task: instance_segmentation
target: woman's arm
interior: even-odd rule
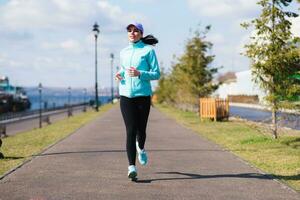
[[[139,78],[142,80],[158,80],[160,77],[160,70],[157,59],[156,55],[154,50],[152,49],[149,53],[147,57],[147,61],[150,67],[150,70],[148,71],[139,70],[140,73]]]

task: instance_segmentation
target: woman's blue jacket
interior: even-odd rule
[[[152,80],[158,80],[160,77],[160,71],[159,66],[155,52],[153,48],[149,45],[144,44],[142,41],[136,43],[132,43],[127,47],[121,50],[120,55],[120,60],[121,68],[119,72],[123,79],[119,82],[119,93],[121,96],[125,96],[130,98],[134,97],[143,96],[152,96],[152,90],[150,82]],[[140,76],[136,77],[130,77],[127,72],[130,67],[134,67],[140,72]]]

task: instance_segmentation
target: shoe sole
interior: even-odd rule
[[[138,156],[139,163],[144,166],[147,165],[148,161],[148,158],[146,162],[142,162],[140,158],[140,156]]]
[[[147,164],[147,162],[143,163],[144,162],[139,162],[142,166],[146,166]]]
[[[137,173],[133,171],[134,172],[132,172],[128,174],[128,178],[132,179],[132,180],[136,179]]]

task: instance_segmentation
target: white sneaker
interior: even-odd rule
[[[140,164],[142,165],[146,165],[148,160],[147,154],[145,150],[144,149],[142,150],[140,149],[137,141],[136,142],[136,147],[138,154],[138,159]]]
[[[135,179],[137,175],[137,171],[135,165],[130,165],[128,168],[128,178],[133,179]]]
[[[138,141],[136,141],[136,149],[139,154],[141,151],[140,147],[139,146]]]

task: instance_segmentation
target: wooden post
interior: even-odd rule
[[[230,99],[226,98],[226,113],[227,121],[229,118],[229,100]]]
[[[201,98],[199,98],[199,113],[200,121],[202,121],[201,108],[202,107],[201,102]]]
[[[214,118],[215,123],[217,120],[217,109],[218,111],[217,106],[217,101],[218,100],[214,99],[214,105],[213,103],[214,106],[213,108]]]

